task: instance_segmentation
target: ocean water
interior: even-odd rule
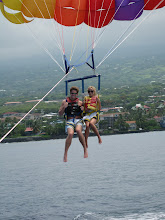
[[[149,220],[161,220],[165,219],[165,131],[155,132],[107,136],[102,137],[103,142],[100,146],[96,137],[89,137],[89,158],[83,159],[83,149],[77,138],[73,139],[72,145],[69,150],[67,163],[63,163],[63,156],[65,140],[54,140],[35,142],[0,144],[0,220],[119,220]]]

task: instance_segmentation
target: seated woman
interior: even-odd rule
[[[84,99],[83,103],[84,107],[85,117],[84,115],[83,119],[86,125],[85,135],[85,139],[86,145],[88,148],[88,144],[87,142],[89,135],[89,129],[91,128],[98,137],[98,140],[100,144],[102,143],[102,139],[101,138],[98,130],[96,126],[96,124],[98,120],[99,114],[98,112],[101,108],[101,104],[100,99],[99,99],[97,94],[96,93],[96,88],[92,86],[89,86],[87,90],[89,95],[90,96],[85,96]]]

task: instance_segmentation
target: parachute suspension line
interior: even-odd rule
[[[34,16],[31,12],[21,0],[19,0],[21,3],[26,9],[29,13],[29,15],[30,13],[33,18],[34,18]],[[62,47],[61,46],[55,37],[55,40],[60,51],[62,51]],[[47,2],[45,2],[45,3],[46,3]],[[36,4],[37,4],[37,3],[36,2]],[[49,14],[50,14],[50,13],[49,12]],[[44,18],[44,17],[43,16],[43,18]],[[45,0],[44,0],[44,1],[45,1]]]
[[[47,48],[39,41],[38,40],[36,36],[32,31],[28,25],[27,26],[31,33],[33,37],[36,41],[44,50],[50,57],[60,68],[64,73],[65,71],[64,70],[58,62],[53,56]]]
[[[100,36],[99,35],[98,32],[99,34],[99,26],[100,22],[103,9],[104,3],[105,0],[103,0],[102,3],[100,11],[99,18],[97,25],[97,29],[96,36]],[[109,8],[110,10],[111,5],[110,3]],[[97,39],[98,37],[95,38]],[[112,3],[112,0],[111,1]],[[123,0],[123,1],[124,1],[125,0]],[[108,12],[107,13],[108,15]],[[95,44],[95,46],[96,46],[96,45]]]
[[[88,49],[92,46],[93,51],[94,49],[97,45],[103,34],[107,27],[107,25],[102,32],[100,32],[102,33],[98,35],[95,40],[92,41],[92,44],[90,44],[86,51],[80,56],[78,60],[80,60],[84,54],[88,51]],[[119,6],[117,10],[112,18],[110,22],[114,19],[113,18],[121,6],[124,0],[122,0],[122,1]],[[96,6],[97,0],[95,2],[95,16],[94,23],[95,25],[96,15]],[[110,9],[112,2],[111,0],[111,4],[109,6],[108,10],[106,14],[106,18],[107,16],[107,15]],[[97,34],[94,30],[95,35],[97,35]],[[105,20],[104,18],[104,22],[105,24]],[[103,3],[102,6],[103,8]]]
[[[159,5],[165,0],[161,0],[148,14],[149,15],[146,15],[136,27],[122,40],[112,51],[110,50],[109,50],[102,60],[96,67],[96,69],[111,55],[127,38],[142,24],[153,12],[158,6],[159,8]]]
[[[49,15],[50,20],[51,19],[51,15],[47,5],[46,0],[44,0],[45,5],[48,13]],[[51,0],[52,6],[53,8],[54,6],[52,0]],[[55,37],[55,39],[58,44],[59,46],[59,44],[56,39]],[[61,44],[59,48],[63,49],[61,47],[61,46]],[[55,22],[52,23],[55,24]]]
[[[117,43],[124,35],[127,31],[133,24],[135,21],[135,20],[143,9],[147,3],[151,0],[148,0],[146,4],[144,6],[135,17],[131,24],[126,29],[122,35],[121,33],[121,36],[119,38],[114,44],[111,48],[110,50],[114,49],[113,48]],[[96,48],[96,46],[101,39],[101,36],[102,38],[104,32],[107,28],[107,26],[106,26],[103,31],[99,34],[95,41],[96,41],[95,46]],[[107,16],[111,6],[111,4],[110,4],[105,17],[103,22],[101,28],[104,26],[105,20]],[[115,13],[110,22],[111,22],[121,6],[124,0],[122,0],[122,1],[115,12]],[[112,1],[111,2],[112,4]]]
[[[31,12],[21,0],[19,0],[26,9],[31,15],[34,19],[34,16]],[[55,37],[55,40],[60,51],[62,51],[61,45],[59,43]],[[37,2],[36,4],[37,8],[39,9],[38,5],[37,7]],[[45,17],[43,16],[42,14],[43,18]],[[28,26],[27,23],[26,25]],[[45,1],[46,0],[44,0],[44,1]],[[32,30],[31,31],[32,33]]]
[[[61,34],[60,33],[59,24],[57,24],[57,30],[56,28],[60,41],[62,50],[62,54],[66,53],[65,52],[62,40]],[[57,19],[55,11],[54,12],[54,16],[56,20],[57,20]]]
[[[94,56],[94,50],[92,50],[91,53],[92,65],[89,64],[87,60],[86,64],[95,71],[95,67]]]
[[[76,41],[76,42],[73,48],[72,54],[70,58],[70,62],[71,61],[75,50],[77,46],[79,37],[82,29],[82,25],[80,25],[80,30],[75,41]]]
[[[95,33],[96,35],[95,28],[94,29],[93,32],[92,46],[92,49],[94,49],[95,45]],[[95,9],[94,22],[94,27],[95,27],[96,23],[96,10],[97,10],[96,6],[97,0],[95,2]]]
[[[80,9],[80,0],[79,1],[78,8],[77,12],[75,25],[74,30],[73,38],[72,42],[72,46],[70,56],[70,62],[73,56],[73,47],[76,33],[76,29],[78,21],[77,23],[78,19],[78,17]]]
[[[64,40],[63,29],[63,25],[62,25],[61,25],[62,33],[62,37],[61,35],[62,41],[63,54],[65,54]],[[61,8],[61,4],[60,7],[60,11],[61,23],[62,24],[62,17]],[[59,2],[61,3],[60,0]]]
[[[64,58],[65,70],[65,74],[68,74],[70,67],[71,67],[70,64],[67,59],[66,55],[64,53]]]
[[[87,34],[87,44],[86,55],[86,59],[88,55],[88,48],[89,40],[88,42],[89,37],[89,33],[90,19],[90,0],[89,0],[89,4],[88,17],[88,27],[87,31],[88,29]]]
[[[107,28],[108,25],[104,27],[104,28],[101,32],[101,29],[104,25],[106,18],[109,12],[110,8],[112,4],[112,0],[111,0],[111,4],[109,6],[106,14],[104,18],[104,20],[100,29],[101,33],[98,34],[95,41],[95,48],[99,42],[100,41],[102,36],[103,36],[103,34]],[[125,0],[122,0],[120,4],[117,9],[116,9],[114,14],[109,23],[111,23],[113,20],[116,14],[120,8],[124,1]]]
[[[63,68],[61,66],[57,61],[46,47],[38,40],[37,36],[33,33],[31,29],[28,25],[28,24],[25,23],[26,27],[28,28],[31,33],[31,34],[36,41],[40,46],[50,57],[60,68],[63,72],[65,72]]]
[[[104,2],[106,0],[103,0],[102,3],[100,11],[99,20],[98,19],[97,30],[99,26],[102,13]]]
[[[44,1],[44,3],[45,5],[50,18],[51,18],[51,16],[47,5],[45,0]]]
[[[122,38],[125,34],[135,22],[137,17],[138,17],[138,15],[142,12],[143,8],[147,5],[150,0],[148,0],[141,10],[140,10],[131,23],[120,36],[112,46],[110,50],[109,51],[109,52],[113,50],[112,49],[116,46],[114,45],[118,45],[116,44],[121,40],[119,39],[123,39]]]
[[[42,97],[43,98],[39,100],[29,111],[29,112],[24,115],[11,129],[0,139],[0,144],[4,139],[4,138],[8,136],[21,122],[23,120],[37,107],[35,106],[39,106],[37,105],[41,103],[39,102],[41,102],[55,89],[65,78],[73,69],[73,67],[68,73],[68,74],[63,76],[48,92]]]
[[[89,0],[89,5],[88,20],[88,26],[90,29],[91,38],[91,42],[90,47],[89,45],[88,47],[89,43],[87,43],[87,52],[88,50],[91,46],[93,51],[94,47],[94,40],[95,28],[93,28],[91,25],[92,23],[91,7],[91,6],[90,2]],[[94,27],[95,27],[96,11],[96,6],[97,0],[95,0],[95,8],[94,23]],[[89,39],[87,36],[87,41]]]
[[[33,0],[35,4],[42,16],[44,19],[44,16],[37,3],[36,4],[36,0]]]
[[[56,38],[57,37],[52,36],[54,37],[53,41],[55,39],[56,42],[60,51],[62,56],[63,56],[62,42],[61,45],[59,43]],[[51,19],[51,15],[47,5],[46,1],[44,0],[45,5],[48,13],[49,14],[49,18]],[[57,32],[56,26],[53,18],[53,26],[54,26],[56,31],[58,34],[59,36],[58,30]],[[52,9],[54,6],[52,0],[51,1]],[[63,62],[63,57],[62,60]]]
[[[75,68],[83,65],[86,64],[91,68],[94,70],[95,70],[94,56],[93,52],[94,54],[94,50],[92,50],[90,54],[86,60],[87,61],[77,64],[71,65],[67,58],[65,54],[64,54],[63,58],[64,57],[65,72],[67,74],[71,68]],[[92,63],[93,64],[89,64],[88,62],[90,59],[91,57]],[[83,55],[85,53],[84,51]]]

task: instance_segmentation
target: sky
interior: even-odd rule
[[[75,56],[73,56],[73,62],[77,58],[77,54],[81,54],[91,43],[91,37],[93,33],[97,37],[101,32],[92,29],[92,34],[90,28],[84,24],[80,25],[75,29],[74,27],[70,28],[61,27],[53,22],[53,20],[45,21],[42,19],[36,19],[28,24],[17,25],[11,23],[4,18],[2,14],[0,14],[0,63],[4,64],[11,60],[14,60],[18,62],[23,59],[36,58],[42,56],[49,57],[51,60],[51,56],[55,58],[63,68],[62,55],[57,45],[58,45],[56,41],[59,41],[58,33],[63,34],[65,45],[65,52],[68,58],[68,60],[75,45]],[[142,55],[148,51],[148,53],[160,53],[164,51],[165,47],[165,7],[161,9],[154,10],[151,14],[113,53],[111,56],[122,54],[135,54]],[[110,49],[116,41],[131,23],[130,21],[114,21],[109,25],[107,26],[95,49],[96,55],[100,61],[101,61],[104,56]],[[126,33],[125,37],[150,13],[145,11],[141,17],[137,19]],[[87,53],[84,54],[87,58]]]

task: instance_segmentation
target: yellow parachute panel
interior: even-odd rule
[[[13,10],[21,11],[22,4],[22,0],[3,0],[4,5],[9,8]]]
[[[11,22],[17,24],[27,23],[31,21],[26,20],[22,14],[21,12],[15,13],[16,14],[9,13],[5,11],[3,2],[0,2],[0,9],[5,18]]]

